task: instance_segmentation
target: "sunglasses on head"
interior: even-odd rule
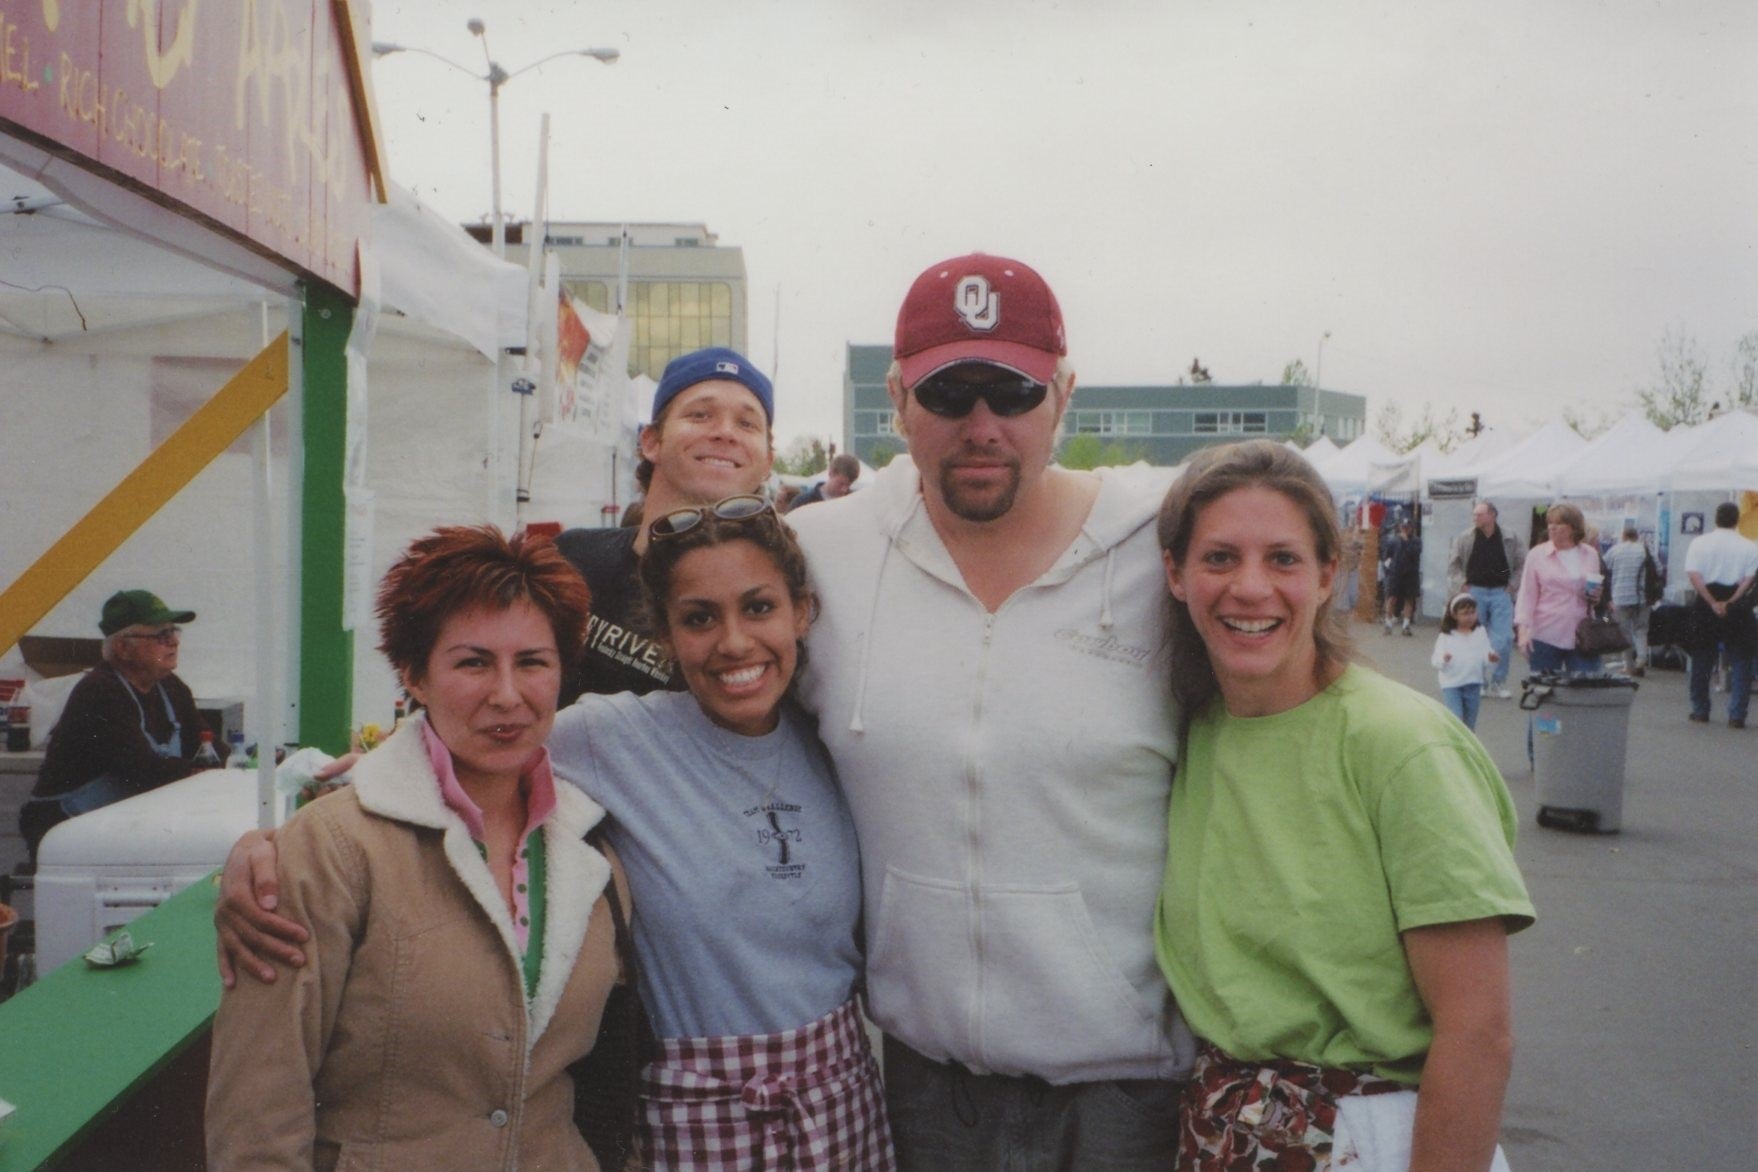
[[[1029,412],[1044,402],[1048,387],[1025,376],[1012,374],[996,381],[971,382],[956,378],[950,370],[938,372],[918,382],[912,393],[924,409],[943,418],[960,419],[970,414],[979,398],[998,417],[1015,417]]]
[[[679,535],[696,528],[710,517],[726,521],[747,521],[773,513],[773,505],[766,497],[753,494],[728,497],[712,505],[687,507],[670,511],[653,521],[648,529],[654,539]]]

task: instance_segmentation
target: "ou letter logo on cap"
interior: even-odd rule
[[[954,310],[969,329],[985,332],[995,329],[999,322],[999,293],[992,290],[986,278],[980,275],[970,275],[961,279],[955,291]]]

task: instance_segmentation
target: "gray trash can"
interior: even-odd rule
[[[1612,833],[1620,831],[1630,710],[1638,684],[1625,676],[1544,674],[1524,680],[1520,706],[1532,713],[1535,781],[1539,824],[1547,828],[1589,833]]]

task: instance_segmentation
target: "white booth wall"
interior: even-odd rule
[[[261,348],[265,321],[258,306],[53,342],[0,336],[0,399],[8,424],[0,429],[6,508],[0,510],[0,563],[9,582],[23,572]],[[248,433],[202,471],[36,625],[31,634],[95,638],[102,601],[118,589],[144,587],[199,616],[184,632],[179,673],[200,697],[255,699],[256,558],[275,559],[273,606],[285,618],[293,572],[287,563],[288,486],[286,400],[271,411],[274,533],[268,550],[254,548],[253,467]],[[513,523],[513,484],[495,484],[496,471],[511,477],[520,426],[517,396],[496,392],[496,366],[471,346],[448,334],[388,314],[382,319],[368,360],[367,477],[374,499],[369,577],[374,586],[409,541],[440,523]],[[566,427],[550,429],[546,461],[527,518],[596,527],[612,490],[610,446],[569,438]],[[397,683],[376,650],[377,638],[369,612],[355,633],[354,722],[390,721]],[[17,647],[0,656],[0,676],[32,678]],[[278,304],[267,316],[269,338],[284,328]],[[627,452],[615,461],[620,478],[633,475]],[[283,654],[290,621],[274,624]],[[341,534],[306,534],[306,540],[341,541]]]
[[[248,305],[226,312],[50,342],[0,335],[0,413],[0,468],[4,468],[6,508],[0,510],[0,561],[7,583],[17,578],[146,457],[262,346],[264,320],[260,306]],[[95,638],[102,601],[118,589],[145,588],[199,616],[185,631],[179,673],[201,697],[245,697],[255,690],[255,558],[276,558],[276,606],[286,606],[285,514],[276,514],[274,543],[266,552],[253,549],[252,462],[249,433],[212,462],[37,623],[32,634]],[[285,404],[271,412],[273,477],[286,484]],[[16,646],[0,656],[0,675],[31,677]],[[269,315],[270,337],[283,328],[278,310]]]

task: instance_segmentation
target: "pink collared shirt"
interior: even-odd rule
[[[526,797],[527,821],[515,853],[512,872],[514,929],[521,953],[528,948],[529,924],[529,872],[526,846],[530,837],[556,808],[554,783],[547,748],[540,748],[521,773],[521,785]],[[424,721],[422,728],[426,748],[440,785],[442,801],[464,821],[473,840],[481,849],[485,836],[485,825],[481,810],[461,787],[454,769],[450,752],[429,723]]]
[[[1587,616],[1589,607],[1585,594],[1585,577],[1599,572],[1598,552],[1583,543],[1565,551],[1557,550],[1552,542],[1544,542],[1532,548],[1526,558],[1516,601],[1515,624],[1534,639],[1566,650],[1575,648],[1575,627]]]

